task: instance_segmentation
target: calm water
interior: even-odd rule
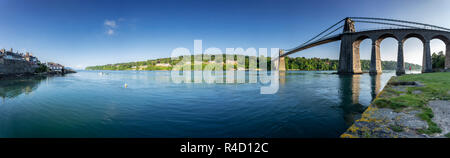
[[[350,126],[352,122],[360,116],[375,95],[395,72],[386,72],[378,76],[371,76],[367,74],[341,76],[327,72],[290,71],[280,82],[280,87],[278,93],[271,95],[260,95],[260,85],[247,83],[243,84],[176,84],[170,82],[170,72],[132,71],[105,71],[109,75],[99,75],[98,71],[81,71],[62,77],[53,77],[0,81],[0,137],[337,137]],[[123,87],[126,82],[128,87]]]

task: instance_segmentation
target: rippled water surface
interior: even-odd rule
[[[338,75],[326,72],[289,71],[280,81],[280,87],[278,93],[271,95],[264,95],[260,94],[261,85],[248,83],[238,84],[209,84],[205,83],[175,84],[170,81],[170,72],[140,71],[107,71],[102,75],[97,71],[82,71],[62,77],[54,77],[11,80],[0,80],[0,137],[337,137],[349,127],[354,120],[360,116],[375,95],[395,72],[386,72],[379,76],[361,75]],[[125,82],[129,87],[124,87]]]

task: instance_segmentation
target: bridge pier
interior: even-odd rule
[[[379,43],[377,43],[374,39],[372,42],[371,63],[370,64],[370,74],[374,75],[383,73],[382,72],[381,62],[380,53],[380,47]]]
[[[282,49],[279,50],[279,55],[278,60],[279,60],[278,62],[279,66],[278,64],[279,71],[286,71],[285,57],[281,57],[282,54],[284,54],[284,50]]]
[[[397,66],[396,75],[401,75],[405,74],[404,56],[403,49],[403,43],[402,41],[398,41],[398,51],[397,62]]]
[[[340,53],[339,64],[338,73],[341,74],[357,74],[362,73],[360,63],[359,47],[359,43],[353,42],[352,38],[350,34],[344,34],[343,36],[342,34]]]
[[[425,41],[424,44],[423,49],[424,47],[423,56],[422,73],[432,72],[433,71],[432,68],[431,54],[430,41]]]
[[[445,63],[445,67],[446,71],[448,69],[450,69],[450,43],[446,43],[446,52],[445,54],[446,58]]]

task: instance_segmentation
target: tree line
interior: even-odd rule
[[[180,57],[174,61],[170,58],[163,58],[151,60],[143,61],[122,63],[93,66],[87,67],[86,70],[170,70],[179,62],[184,58]],[[294,57],[285,57],[285,62],[287,70],[305,70],[309,71],[316,70],[337,70],[339,64],[338,60],[325,58],[326,59],[316,58]],[[381,64],[383,70],[395,70],[397,65],[397,61],[382,61]],[[361,60],[361,70],[370,70],[370,60]],[[409,70],[410,66],[412,70],[416,70],[421,69],[420,65],[405,62],[405,68]],[[249,69],[249,56],[245,56],[245,69]],[[271,58],[267,57],[268,70],[270,70]],[[204,68],[208,64],[209,60],[203,60],[202,64]],[[234,55],[232,59],[228,59],[235,61],[239,56],[242,57],[242,55]],[[223,63],[227,63],[226,55],[222,55]],[[191,64],[194,65],[194,56],[191,56]],[[211,55],[211,61],[215,60],[216,55]],[[158,64],[170,64],[170,66],[158,66]],[[230,68],[228,65],[224,65],[224,70]],[[259,60],[257,60],[257,68],[259,68]],[[237,68],[237,64],[233,64],[232,67]],[[433,54],[433,62],[435,57],[435,54]],[[444,60],[445,62],[445,55]]]

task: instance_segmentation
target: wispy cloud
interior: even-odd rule
[[[104,21],[104,25],[106,29],[105,33],[108,35],[113,35],[115,34],[117,29],[118,29],[118,22],[122,21],[125,19],[121,18],[117,20],[108,20],[108,19]]]
[[[104,25],[111,28],[115,28],[117,25],[116,26],[116,21],[114,20],[105,20]]]
[[[106,32],[107,35],[113,35],[114,34],[114,30],[110,28],[111,29],[107,29]]]

